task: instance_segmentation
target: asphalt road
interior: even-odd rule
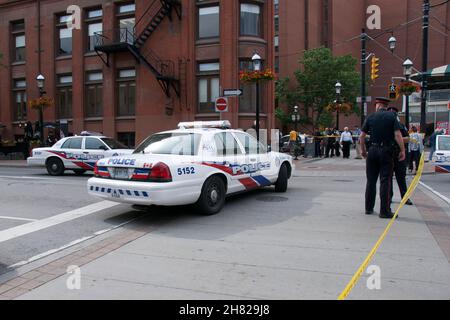
[[[450,174],[433,174],[431,175],[424,175],[421,180],[422,182],[437,192],[444,196],[448,199],[450,199]]]
[[[70,244],[93,236],[97,233],[116,227],[143,215],[129,206],[109,204],[103,205],[101,201],[88,195],[86,189],[86,182],[91,175],[87,175],[81,177],[68,173],[61,177],[50,177],[45,170],[30,168],[8,168],[2,167],[0,171],[0,184],[2,188],[0,195],[0,275],[10,270],[8,267],[19,264],[46,254],[51,250],[56,251]]]

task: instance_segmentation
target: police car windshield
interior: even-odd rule
[[[439,138],[439,142],[438,147],[439,147],[439,151],[450,151],[450,136],[440,136]]]
[[[185,155],[190,156],[197,155],[198,151],[199,143],[201,138],[201,134],[187,133],[163,133],[161,134],[156,134],[151,136],[138,146],[134,153],[135,154],[141,153],[148,154],[173,155]]]
[[[113,139],[109,138],[101,138],[102,141],[107,144],[110,148],[114,150],[115,149],[128,149],[128,147],[127,147],[121,143]]]

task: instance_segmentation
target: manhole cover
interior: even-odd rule
[[[288,198],[277,196],[260,196],[256,198],[257,201],[266,202],[285,202],[289,200]]]
[[[312,166],[308,167],[304,167],[307,169],[321,169],[321,167],[317,167]]]

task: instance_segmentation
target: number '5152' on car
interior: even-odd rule
[[[201,213],[208,215],[215,214],[223,208],[226,196],[232,194],[269,186],[275,186],[275,192],[286,192],[293,168],[291,156],[275,152],[270,152],[252,136],[244,132],[230,129],[229,121],[189,123],[179,123],[179,129],[155,134],[150,136],[139,145],[132,155],[101,159],[97,163],[94,171],[95,177],[88,180],[87,187],[90,194],[103,199],[124,203],[148,206],[152,205],[173,206],[195,204]]]

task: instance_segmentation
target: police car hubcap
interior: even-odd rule
[[[213,203],[216,203],[218,199],[218,194],[217,190],[213,190],[212,189],[211,194],[210,196]]]
[[[58,168],[57,164],[53,164],[52,166],[52,170],[57,170]]]

